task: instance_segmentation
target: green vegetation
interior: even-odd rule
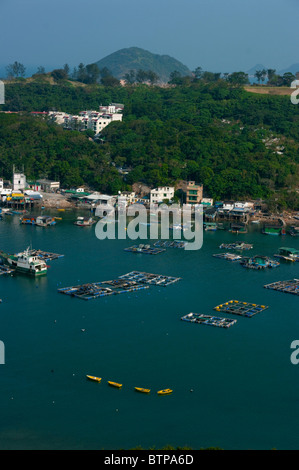
[[[139,85],[116,86],[85,85],[62,80],[52,85],[41,79],[30,81],[9,83],[6,87],[6,103],[0,110],[23,111],[22,115],[0,114],[0,163],[4,177],[10,178],[12,165],[24,165],[27,175],[32,178],[46,174],[49,178],[59,178],[64,186],[87,184],[95,190],[115,192],[121,189],[128,189],[134,182],[143,182],[150,186],[174,184],[180,180],[190,179],[203,183],[205,193],[215,199],[265,198],[272,201],[273,207],[299,210],[299,197],[295,189],[299,187],[299,155],[298,151],[299,133],[299,106],[292,105],[288,96],[274,96],[248,93],[243,88],[223,80],[213,81],[208,83],[200,79],[190,83],[163,88],[155,86]],[[86,109],[98,109],[99,104],[106,104],[117,102],[125,104],[123,121],[112,123],[105,128],[98,143],[90,141],[84,133],[67,131],[44,120],[29,116],[28,112],[55,109],[73,113]],[[122,174],[120,168],[125,168],[129,174]]]

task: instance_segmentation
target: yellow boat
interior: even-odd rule
[[[173,392],[173,390],[169,389],[163,389],[165,390],[161,390],[157,392],[157,394],[162,395],[169,394]]]
[[[150,389],[141,388],[139,387],[135,387],[135,390],[142,393],[150,393]]]
[[[98,382],[101,382],[102,378],[97,377],[88,375],[85,376],[90,380]]]
[[[117,388],[121,388],[122,386],[123,385],[115,382],[109,381],[108,382],[109,385]]]

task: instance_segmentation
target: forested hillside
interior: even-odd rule
[[[217,199],[255,197],[268,198],[278,191],[280,200],[297,209],[298,198],[293,190],[299,186],[299,107],[292,104],[289,97],[253,94],[224,82],[207,84],[199,83],[166,87],[135,85],[123,87],[76,86],[68,82],[53,85],[45,83],[20,83],[7,84],[6,89],[6,105],[0,106],[1,110],[24,111],[21,115],[0,114],[0,162],[3,175],[7,178],[11,175],[12,164],[24,164],[26,173],[32,178],[43,175],[60,179],[63,185],[70,186],[85,183],[98,190],[115,192],[128,187],[135,182],[141,181],[151,186],[173,184],[182,179],[193,179],[204,184],[206,194]],[[31,117],[28,112],[55,109],[73,113],[86,109],[97,109],[100,104],[108,104],[115,101],[125,105],[123,121],[111,123],[102,133],[102,139],[96,143],[89,140],[87,135],[63,129],[38,118]],[[119,168],[127,168],[129,172],[124,177]]]

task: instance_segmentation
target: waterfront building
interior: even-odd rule
[[[203,196],[203,185],[201,184],[197,184],[193,181],[189,181],[187,185],[186,198],[186,204],[192,204],[192,205],[201,203]]]
[[[174,195],[174,187],[157,187],[159,188],[152,189],[150,193],[150,204],[157,204],[161,203],[166,200],[169,201],[173,199]]]

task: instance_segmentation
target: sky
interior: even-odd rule
[[[44,66],[47,72],[55,68],[61,68],[66,62],[72,68],[81,62],[85,64],[93,63],[120,49],[130,47],[140,47],[153,53],[171,55],[192,70],[199,66],[204,70],[215,72],[247,71],[258,63],[268,68],[274,68],[278,71],[299,62],[298,39],[299,0],[100,0],[0,0],[0,69],[16,61],[21,62],[32,74],[38,66]]]

